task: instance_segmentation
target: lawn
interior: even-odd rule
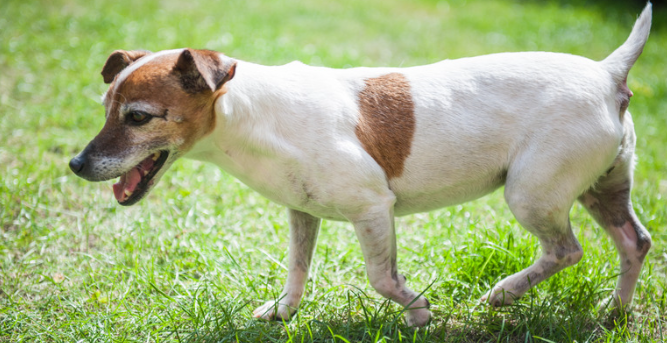
[[[478,299],[501,278],[527,267],[540,253],[536,239],[520,228],[503,201],[501,190],[475,202],[397,219],[399,269],[409,277],[410,286],[430,298],[434,317],[430,325],[420,329],[406,328],[400,308],[377,295],[366,280],[361,252],[350,224],[324,221],[304,300],[296,318],[286,324],[252,319],[252,309],[279,295],[286,275],[287,212],[211,165],[185,160],[177,162],[148,197],[129,209],[116,204],[110,182],[89,183],[71,174],[67,162],[98,133],[105,120],[99,96],[106,90],[99,73],[108,55],[115,49],[160,50],[181,47],[216,49],[238,59],[273,65],[299,60],[310,64],[341,68],[356,66],[409,66],[493,52],[543,50],[578,54],[602,60],[624,41],[644,4],[639,1],[476,1],[322,0],[138,1],[68,0],[34,1],[4,0],[0,2],[0,342],[620,342],[664,342],[667,337],[667,216],[664,200],[667,195],[667,67],[667,5],[656,4],[651,38],[627,81],[635,94],[630,105],[638,137],[638,159],[633,196],[635,209],[655,240],[635,293],[635,311],[627,317],[611,319],[604,307],[619,274],[618,257],[611,241],[577,203],[572,211],[572,222],[585,253],[581,262],[539,285],[512,306],[498,310],[479,304]]]

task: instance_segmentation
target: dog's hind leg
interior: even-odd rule
[[[487,301],[494,306],[510,305],[516,299],[520,297],[532,287],[543,281],[566,267],[576,264],[582,257],[583,251],[572,231],[569,220],[568,213],[571,205],[566,205],[561,208],[548,209],[533,206],[531,198],[527,197],[519,202],[513,201],[510,206],[516,217],[523,227],[538,237],[542,250],[542,256],[531,266],[502,280],[488,293],[481,300]]]
[[[368,207],[363,214],[355,216],[352,221],[354,225],[356,234],[361,245],[368,277],[371,285],[381,295],[398,303],[406,308],[406,317],[408,326],[424,326],[430,319],[429,303],[427,299],[407,287],[405,276],[398,274],[396,261],[397,257],[393,210],[395,198],[392,194],[379,198],[374,205]]]
[[[614,305],[617,310],[630,305],[638,278],[646,255],[651,247],[651,237],[649,233],[639,221],[633,209],[630,194],[632,186],[632,174],[634,154],[634,134],[632,130],[630,118],[626,118],[626,134],[621,151],[609,172],[600,178],[593,187],[578,198],[588,211],[612,238],[619,254],[621,270],[614,296]]]
[[[303,295],[316,242],[321,220],[309,214],[295,210],[289,209],[289,215],[290,237],[288,261],[288,273],[287,280],[280,298],[275,301],[269,301],[253,311],[254,317],[270,320],[289,320],[291,316],[297,309]]]
[[[482,301],[486,301],[494,306],[509,305],[532,287],[567,267],[576,264],[582,257],[583,251],[571,228],[569,214],[571,207],[583,187],[580,185],[584,182],[580,175],[568,174],[557,168],[549,168],[550,157],[545,161],[541,156],[534,159],[526,158],[521,166],[508,170],[507,180],[505,188],[505,198],[511,210],[520,224],[539,239],[542,250],[542,256],[529,267],[505,278],[495,285],[491,291],[482,297]],[[531,160],[527,164],[525,160]]]

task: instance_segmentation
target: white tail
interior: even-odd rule
[[[642,52],[649,35],[651,25],[652,13],[652,5],[649,1],[637,20],[627,40],[617,49],[605,59],[601,62],[606,70],[610,72],[617,83],[626,80],[628,73]]]

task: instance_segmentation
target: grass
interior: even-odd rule
[[[116,49],[148,49],[154,51],[184,46],[220,50],[236,58],[267,64],[279,64],[295,60],[333,67],[418,65],[443,59],[504,51],[545,50],[567,52],[601,60],[624,41],[643,4],[607,1],[421,1],[377,0],[360,1],[234,0],[223,2],[186,1],[72,0],[34,1],[3,0],[0,4],[0,342],[593,342],[663,342],[667,336],[667,226],[664,199],[667,194],[665,155],[667,151],[667,74],[664,61],[667,44],[667,8],[655,6],[654,27],[645,52],[631,72],[629,83],[635,94],[631,105],[638,137],[638,160],[633,198],[637,212],[655,240],[635,293],[636,312],[612,322],[604,310],[604,300],[611,294],[619,268],[615,249],[607,236],[577,204],[572,211],[572,221],[586,254],[581,262],[536,287],[512,307],[496,310],[480,305],[476,300],[500,279],[529,265],[539,254],[538,242],[517,225],[498,192],[471,203],[397,219],[399,267],[408,277],[413,289],[423,291],[433,304],[434,320],[428,327],[416,330],[406,328],[399,307],[380,298],[367,283],[360,251],[350,224],[324,221],[304,302],[297,316],[289,324],[252,320],[251,310],[279,294],[286,275],[286,212],[214,167],[190,161],[178,161],[148,198],[132,208],[120,208],[112,197],[110,182],[88,183],[72,175],[66,163],[98,132],[105,118],[98,98],[105,88],[99,73],[108,54]]]

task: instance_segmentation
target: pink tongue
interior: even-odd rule
[[[152,169],[155,163],[152,159],[152,156],[145,159],[140,163],[129,171],[121,176],[119,181],[113,185],[113,189],[115,197],[119,202],[123,202],[129,197],[125,195],[125,191],[134,192],[137,186],[142,180],[142,172],[147,173]]]
[[[117,200],[120,202],[124,201],[127,197],[125,194],[125,189],[132,193],[136,188],[136,187],[141,180],[141,176],[138,168],[136,166],[128,172],[122,175],[118,183],[113,184],[113,188],[114,194]]]

